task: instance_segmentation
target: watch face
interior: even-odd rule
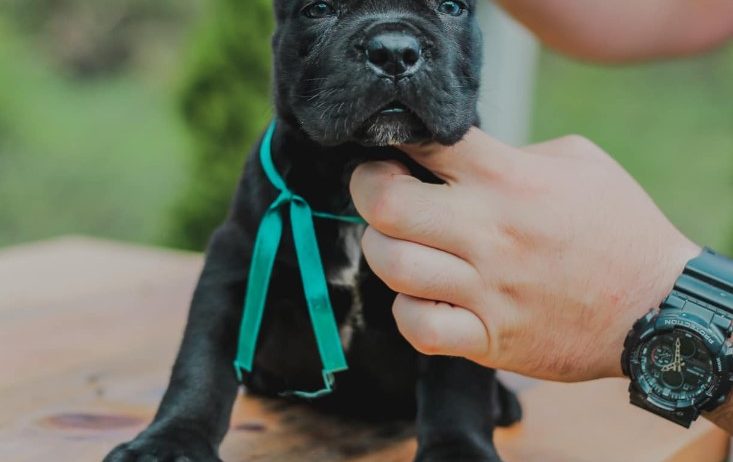
[[[639,358],[640,376],[648,387],[650,393],[668,401],[698,401],[710,387],[715,379],[713,357],[703,341],[696,334],[683,330],[676,329],[670,332],[655,336],[642,346],[639,352]]]

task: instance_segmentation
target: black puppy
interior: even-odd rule
[[[347,189],[353,166],[365,160],[400,159],[425,181],[437,180],[389,145],[429,141],[450,144],[459,141],[477,120],[476,105],[479,85],[481,38],[474,14],[475,0],[274,0],[278,26],[273,41],[275,61],[275,95],[278,123],[271,147],[275,165],[289,187],[319,211],[355,215]],[[494,372],[462,359],[424,356],[414,351],[398,333],[390,308],[396,295],[370,272],[361,256],[359,242],[364,225],[316,219],[316,228],[333,306],[350,369],[337,375],[335,393],[313,403],[354,417],[417,417],[418,461],[483,462],[499,460],[492,442],[493,426],[518,421],[520,412],[516,398],[496,381]],[[259,144],[250,155],[227,221],[212,235],[205,266],[194,296],[183,341],[168,388],[154,422],[133,441],[117,447],[104,461],[218,461],[218,448],[228,428],[232,408],[239,386],[232,363],[235,357],[249,262],[259,222],[278,193],[265,176],[258,155]],[[277,257],[252,373],[244,376],[247,391],[271,396],[287,390],[312,390],[322,387],[321,365],[304,296],[288,221]]]

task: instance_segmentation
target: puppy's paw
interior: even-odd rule
[[[103,462],[222,462],[211,445],[201,437],[182,431],[172,431],[153,435],[142,434],[130,442],[119,445],[106,456]]]

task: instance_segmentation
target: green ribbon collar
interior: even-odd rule
[[[234,362],[237,377],[242,381],[242,371],[252,372],[257,340],[264,313],[267,295],[276,256],[283,235],[283,215],[289,208],[294,244],[309,312],[323,368],[324,388],[315,392],[296,391],[285,393],[305,398],[317,398],[333,392],[334,374],[348,368],[331,302],[314,226],[313,217],[359,224],[365,223],[359,216],[343,216],[313,211],[305,199],[293,193],[277,170],[272,159],[271,145],[276,126],[274,121],[269,127],[260,146],[260,162],[265,173],[272,185],[279,191],[279,195],[265,213],[260,224],[255,242],[246,290],[243,315],[239,338],[237,357]]]

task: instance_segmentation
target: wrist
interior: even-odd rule
[[[650,310],[658,308],[664,300],[672,291],[677,280],[683,272],[687,263],[701,253],[702,248],[681,235],[677,242],[662,249],[656,258],[650,254],[647,272],[651,277],[647,278],[642,277],[638,278],[639,286],[634,288],[629,288],[629,293],[634,294],[629,301],[617,314],[617,321],[615,330],[609,329],[611,348],[607,348],[608,354],[605,362],[606,366],[602,372],[601,377],[615,378],[624,377],[620,359],[625,339],[635,322],[645,316]]]
[[[646,309],[658,308],[674,288],[675,284],[684,271],[689,262],[699,256],[703,252],[703,248],[683,236],[680,235],[680,240],[675,245],[667,246],[663,251],[658,268],[657,278],[653,281],[648,293],[648,299],[650,304]]]

